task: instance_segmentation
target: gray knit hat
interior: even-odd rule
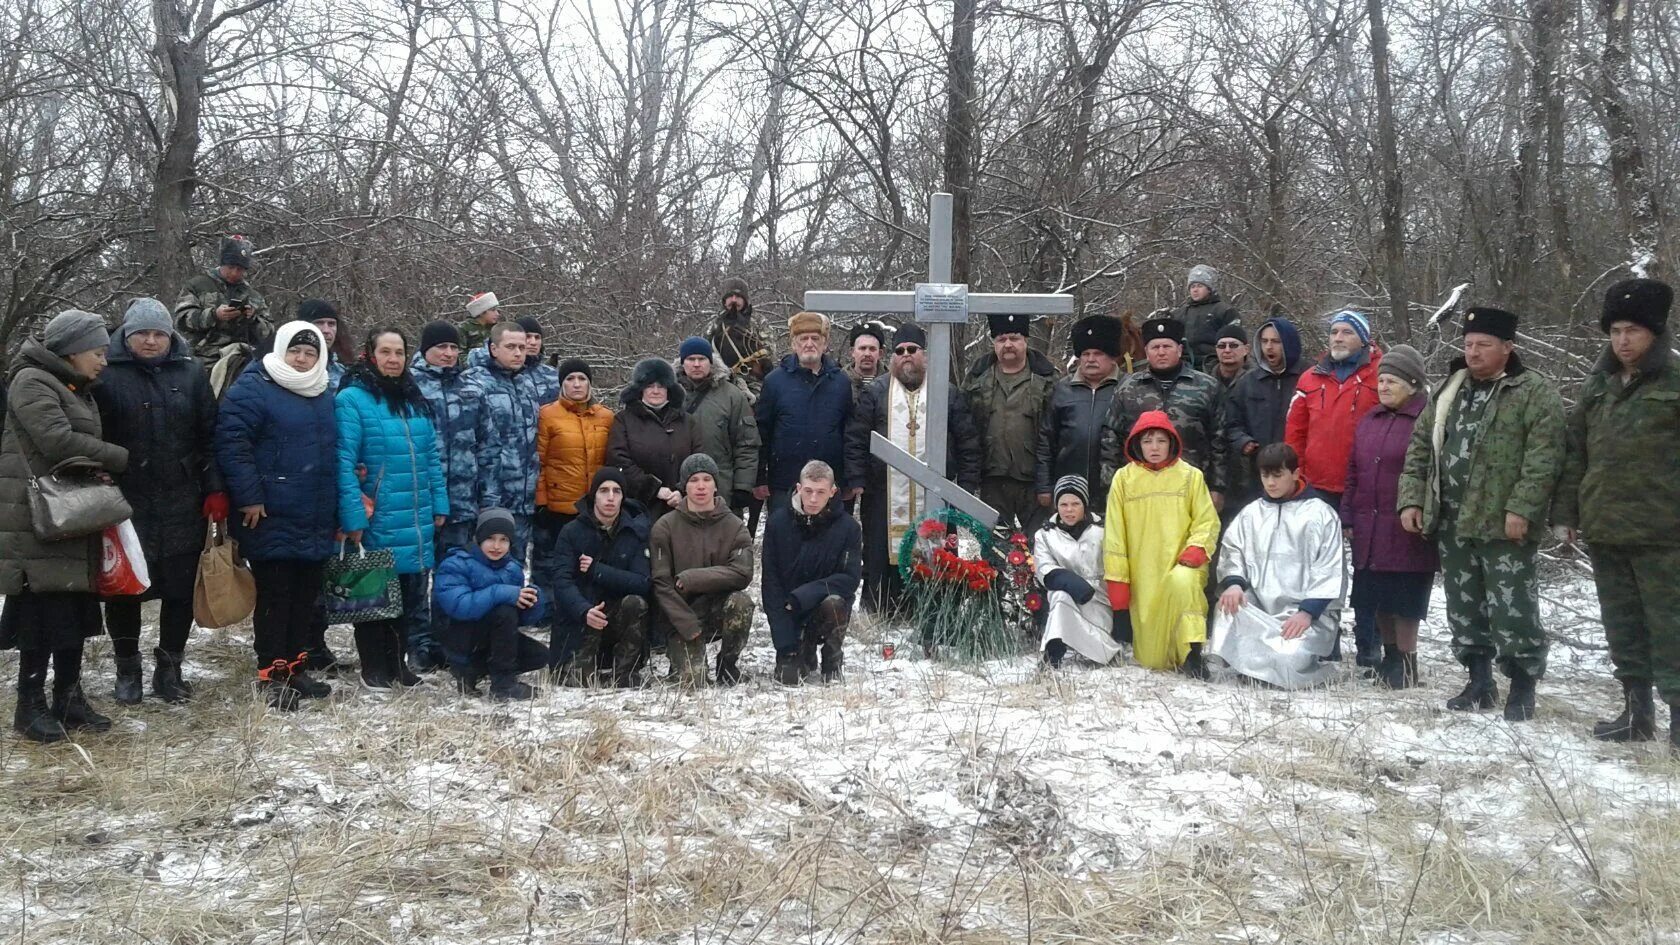
[[[99,315],[81,310],[71,309],[59,313],[48,322],[43,333],[43,342],[49,351],[62,357],[66,357],[97,348],[108,347],[110,339],[104,321]]]
[[[126,340],[129,335],[139,331],[159,331],[173,335],[174,326],[168,310],[158,299],[147,297],[134,299],[128,306],[119,330],[119,337]]]
[[[720,469],[715,460],[705,453],[694,453],[684,459],[680,466],[679,475],[680,484],[685,487],[692,476],[698,473],[708,473],[716,482],[720,477]]]
[[[1408,345],[1399,344],[1383,353],[1378,368],[1378,375],[1387,374],[1394,376],[1408,383],[1417,390],[1422,391],[1426,389],[1428,380],[1425,359],[1416,349]]]
[[[493,535],[503,535],[511,540],[515,536],[516,527],[513,515],[504,508],[492,507],[483,510],[477,515],[474,536],[475,542],[481,543]]]

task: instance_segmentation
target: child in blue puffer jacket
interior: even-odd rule
[[[549,592],[526,584],[521,565],[509,555],[516,524],[510,511],[492,507],[478,514],[474,534],[475,546],[453,548],[433,575],[434,604],[450,619],[444,642],[445,658],[462,694],[478,695],[477,682],[484,674],[490,677],[490,698],[496,701],[532,699],[538,692],[518,679],[519,675],[548,665],[548,648],[520,632],[522,626],[534,626],[546,620],[550,610]]]

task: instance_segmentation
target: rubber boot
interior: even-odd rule
[[[1384,645],[1382,660],[1378,667],[1376,681],[1379,686],[1392,690],[1410,689],[1411,683],[1407,677],[1406,656],[1394,645]]]
[[[20,675],[17,687],[17,699],[13,723],[14,731],[35,742],[46,743],[61,741],[69,737],[65,727],[51,711],[45,693],[45,668],[38,674]]]
[[[1637,742],[1650,741],[1655,738],[1655,711],[1651,683],[1647,681],[1623,680],[1623,709],[1620,715],[1611,720],[1596,722],[1591,733],[1595,739],[1612,742]]]
[[[1446,704],[1447,709],[1455,711],[1468,711],[1474,709],[1490,709],[1495,706],[1498,696],[1498,688],[1493,676],[1491,655],[1474,655],[1469,658],[1467,665],[1469,679],[1463,690],[1456,696],[1449,699]]]
[[[60,690],[55,684],[52,712],[68,731],[80,730],[94,732],[106,732],[112,727],[112,720],[98,713],[87,701],[79,680]]]
[[[152,683],[153,694],[169,704],[180,704],[189,701],[192,695],[192,688],[182,677],[181,669],[184,657],[184,653],[169,653],[157,647],[154,651],[155,662]]]
[[[143,695],[142,663],[139,653],[131,656],[116,656],[116,676],[114,692],[114,699],[119,705],[136,705],[142,703]]]
[[[1503,713],[1505,720],[1513,722],[1531,720],[1535,714],[1536,688],[1537,679],[1519,667],[1513,667],[1511,673],[1511,682],[1507,700]]]
[[[522,701],[533,699],[538,693],[536,689],[520,681],[516,675],[495,675],[491,677],[489,698],[495,702]]]
[[[360,673],[362,681],[369,689],[390,690],[395,685],[390,668],[387,664],[383,638],[385,633],[382,627],[371,625],[355,625],[354,636],[361,666]]]
[[[1209,673],[1204,660],[1202,650],[1203,645],[1199,642],[1189,644],[1189,652],[1181,668],[1182,673],[1192,678],[1206,681],[1209,677]]]

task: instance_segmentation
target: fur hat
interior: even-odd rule
[[[716,461],[707,454],[702,452],[697,452],[690,455],[684,459],[679,468],[679,484],[686,489],[687,484],[692,476],[702,473],[710,475],[715,483],[720,477],[720,469]]]
[[[488,311],[499,308],[499,301],[494,292],[486,291],[473,295],[466,304],[466,310],[470,318],[478,318]]]
[[[733,295],[741,297],[746,306],[750,308],[751,303],[748,284],[745,280],[737,276],[730,276],[721,282],[720,297],[720,302],[726,302],[729,297]]]
[[[482,543],[493,535],[501,535],[511,540],[516,534],[515,518],[508,510],[497,507],[493,507],[481,511],[477,514],[474,536],[475,542]]]
[[[42,341],[49,351],[62,357],[67,357],[97,348],[107,348],[111,339],[102,318],[96,314],[82,310],[68,309],[54,316],[45,327]]]
[[[1418,391],[1426,391],[1428,378],[1426,364],[1422,355],[1410,345],[1398,344],[1383,354],[1378,366],[1378,375],[1388,374],[1405,381]]]
[[[1003,334],[1019,334],[1023,336],[1029,335],[1030,329],[1030,317],[1024,314],[1000,314],[994,313],[987,316],[990,335],[994,339]]]
[[[1210,291],[1217,292],[1218,288],[1218,272],[1212,267],[1205,264],[1199,264],[1190,268],[1187,279],[1187,287],[1198,283],[1207,287]]]
[[[428,323],[421,329],[419,350],[422,356],[433,347],[446,343],[453,344],[459,347],[461,343],[459,331],[454,325],[446,321],[439,320]]]
[[[1601,320],[1601,329],[1608,334],[1614,323],[1622,321],[1633,322],[1661,335],[1665,330],[1673,299],[1673,289],[1663,282],[1649,279],[1628,279],[1611,286],[1606,293]]]
[[[680,407],[683,399],[682,389],[677,384],[675,372],[671,364],[663,359],[655,357],[641,360],[634,367],[630,382],[624,389],[620,397],[622,404],[629,405],[640,402],[644,389],[651,384],[657,383],[663,386],[669,393],[670,403]]]
[[[1070,335],[1070,352],[1076,356],[1089,349],[1096,349],[1113,358],[1119,358],[1122,353],[1122,341],[1123,325],[1119,319],[1103,315],[1091,315],[1074,322]]]
[[[801,311],[790,317],[788,321],[788,331],[790,336],[795,337],[803,333],[817,332],[826,335],[829,329],[829,319],[823,314],[807,311]]]
[[[846,342],[848,348],[854,346],[858,339],[867,335],[875,338],[878,344],[885,348],[891,333],[889,328],[878,320],[869,320],[855,326],[848,332]]]
[[[1501,309],[1489,307],[1473,307],[1467,311],[1464,318],[1463,331],[1464,336],[1473,333],[1487,334],[1506,341],[1516,341],[1518,318],[1514,313]]]
[[[253,267],[253,246],[247,238],[241,235],[231,235],[222,238],[219,248],[219,266],[236,266],[247,270]]]
[[[561,361],[557,367],[559,379],[563,381],[573,373],[580,373],[592,381],[592,370],[589,364],[583,359],[574,357]]]
[[[1167,339],[1183,344],[1186,338],[1186,329],[1184,323],[1177,318],[1169,317],[1162,318],[1152,318],[1145,321],[1142,327],[1143,340],[1145,345],[1157,340]]]

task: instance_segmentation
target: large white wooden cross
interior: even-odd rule
[[[877,432],[871,434],[871,453],[919,485],[935,500],[969,514],[989,528],[997,524],[998,512],[975,496],[945,478],[949,392],[952,352],[952,326],[966,324],[971,314],[1072,315],[1075,299],[1064,294],[969,293],[966,284],[951,284],[952,252],[952,194],[934,193],[929,200],[929,282],[916,285],[916,291],[806,291],[804,298],[805,309],[831,314],[856,313],[908,315],[926,327],[929,339],[928,352],[925,461],[916,458]]]

